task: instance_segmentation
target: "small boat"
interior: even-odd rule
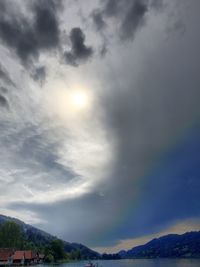
[[[83,267],[96,267],[95,264],[94,264],[91,262],[90,262]]]

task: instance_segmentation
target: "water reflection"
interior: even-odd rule
[[[107,260],[101,261],[93,261],[94,265],[95,263],[97,267],[199,267],[200,265],[200,259],[138,259],[134,260],[113,260],[105,261]],[[83,267],[89,262],[85,261],[79,261],[75,262],[66,263],[59,265],[59,267]],[[41,265],[37,267],[44,267],[44,265]],[[52,265],[50,266],[54,266],[56,265]]]

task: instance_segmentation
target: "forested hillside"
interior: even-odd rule
[[[96,259],[101,256],[96,252],[81,244],[71,243],[61,240],[56,237],[25,223],[17,219],[8,217],[6,216],[0,215],[0,248],[12,248],[21,250],[28,249],[34,250],[45,254],[46,261],[50,261],[84,259]]]
[[[176,234],[172,234],[157,238],[154,239],[144,245],[138,246],[131,249],[132,250],[118,252],[122,258],[200,258],[200,231],[198,232],[190,232],[180,235]]]

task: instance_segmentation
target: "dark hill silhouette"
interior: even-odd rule
[[[127,251],[120,251],[119,254],[122,258],[200,258],[200,231],[196,232],[188,232],[184,234],[180,235],[176,234],[171,234],[154,239],[147,243],[143,245],[135,247]]]

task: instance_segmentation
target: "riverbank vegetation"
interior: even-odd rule
[[[70,251],[66,251],[64,242],[61,240],[56,238],[45,243],[41,239],[40,241],[40,236],[35,235],[31,236],[27,236],[25,231],[22,228],[22,227],[13,221],[8,221],[0,226],[0,248],[11,248],[15,250],[32,250],[44,255],[44,262],[58,262],[74,260],[88,259],[87,255],[83,254],[79,248]]]

